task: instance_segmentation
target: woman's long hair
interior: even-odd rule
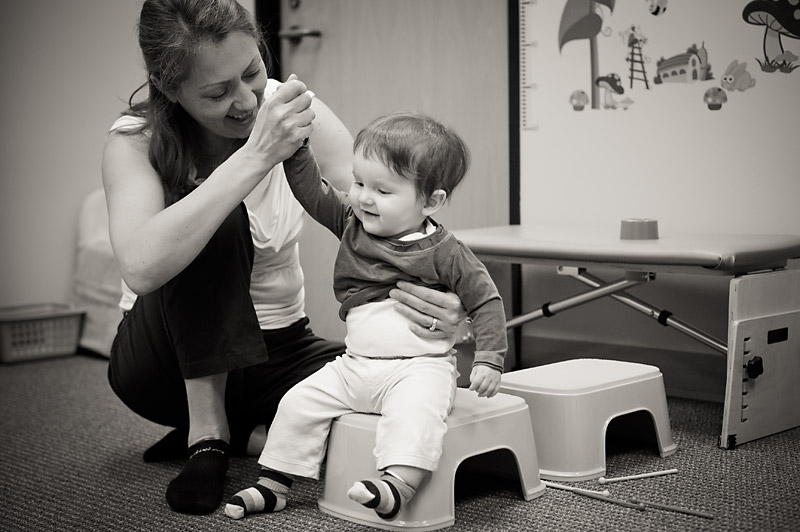
[[[118,130],[124,134],[149,133],[149,160],[161,177],[164,187],[166,204],[171,205],[194,189],[198,163],[203,159],[202,149],[199,143],[198,125],[180,104],[170,101],[166,94],[177,94],[181,83],[187,78],[198,47],[205,43],[220,43],[229,33],[240,32],[251,35],[256,41],[269,73],[271,61],[263,35],[251,14],[234,0],[144,0],[138,25],[139,41],[149,80],[134,91],[129,100],[129,109],[122,114],[144,118],[142,127]],[[134,104],[134,96],[146,86],[149,92],[147,99]]]

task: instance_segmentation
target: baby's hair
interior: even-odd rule
[[[392,171],[408,179],[414,179],[418,195],[427,199],[437,189],[443,189],[449,198],[466,173],[470,162],[469,151],[461,138],[454,131],[431,117],[413,113],[393,113],[376,118],[357,134],[354,144],[354,153],[360,152],[366,158],[373,158],[389,167]]]

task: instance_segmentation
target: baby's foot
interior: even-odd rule
[[[289,477],[279,472],[263,468],[259,476],[259,479],[255,486],[240,491],[229,500],[225,507],[224,511],[227,516],[234,519],[240,519],[249,514],[275,512],[285,509],[287,496],[293,480]]]
[[[347,492],[348,497],[366,507],[374,510],[378,516],[384,519],[393,519],[399,512],[404,504],[408,502],[415,495],[415,490],[397,477],[387,474],[383,474],[380,479],[366,479],[355,483]]]

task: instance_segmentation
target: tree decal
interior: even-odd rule
[[[599,99],[598,88],[595,83],[598,76],[598,64],[596,36],[602,30],[603,20],[600,5],[604,5],[613,12],[615,0],[567,0],[561,19],[559,31],[559,52],[565,44],[571,40],[588,39],[590,46],[590,59],[591,77],[590,81],[591,93],[591,105],[593,109],[599,109]]]

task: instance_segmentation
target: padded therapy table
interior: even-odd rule
[[[618,234],[585,227],[508,225],[452,231],[484,262],[553,265],[558,273],[569,276],[588,286],[587,291],[561,301],[548,303],[533,312],[511,318],[506,322],[509,329],[603,297],[609,297],[709,346],[727,358],[727,377],[720,447],[731,449],[740,444],[800,425],[800,269],[787,268],[788,260],[800,258],[800,235],[662,234],[660,238],[647,240],[622,240]],[[659,273],[707,274],[730,276],[727,343],[711,336],[672,315],[628,293],[629,289],[647,282],[654,282]],[[586,272],[592,266],[621,271],[620,280],[608,283]]]

